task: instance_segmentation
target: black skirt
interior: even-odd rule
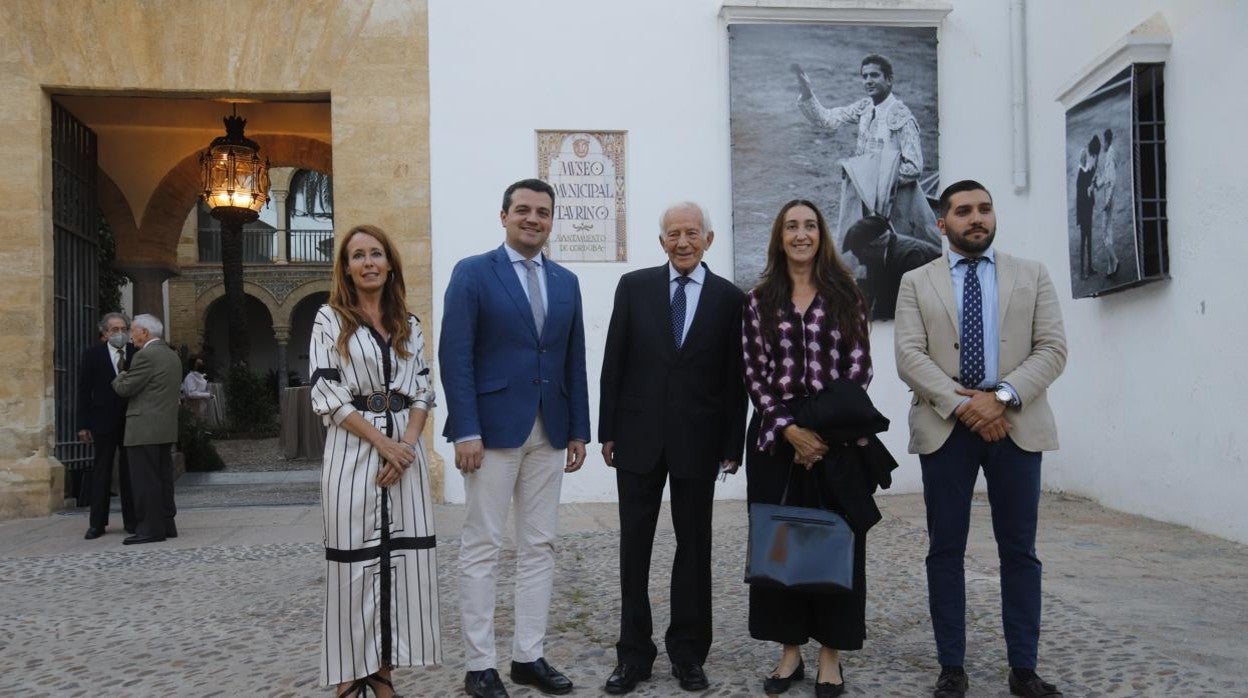
[[[749,592],[749,629],[752,638],[790,645],[801,645],[812,639],[829,648],[841,650],[861,650],[865,636],[865,533],[857,532],[855,540],[854,591],[843,593],[810,593],[751,585]],[[748,503],[780,504],[788,482],[788,493],[783,503],[801,506],[823,507],[843,514],[835,494],[826,486],[822,461],[809,470],[793,463],[794,449],[784,438],[776,440],[773,453],[756,450],[760,418],[756,411],[748,429],[746,465]]]

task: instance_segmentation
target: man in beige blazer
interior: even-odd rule
[[[159,542],[178,535],[174,521],[176,513],[173,488],[171,447],[177,441],[181,372],[181,360],[162,338],[163,324],[151,315],[143,314],[134,318],[131,324],[132,343],[138,348],[126,370],[119,373],[112,383],[114,391],[123,398],[128,398],[124,444],[128,453],[137,526],[136,533],[123,541],[126,545]]]
[[[910,451],[921,457],[930,551],[926,559],[931,616],[942,670],[934,692],[935,698],[961,698],[966,693],[964,559],[973,489],[980,467],[984,471],[1001,565],[1002,609],[1010,668],[1009,687],[1013,695],[1047,697],[1063,695],[1035,674],[1041,605],[1041,565],[1035,551],[1041,452],[1058,448],[1054,419],[1046,397],[1047,387],[1061,374],[1067,358],[1064,331],[1055,289],[1043,264],[992,250],[997,223],[990,193],[979,183],[967,179],[948,186],[941,196],[938,226],[949,241],[949,253],[902,276],[896,311],[895,341],[898,373],[914,392],[910,412]]]

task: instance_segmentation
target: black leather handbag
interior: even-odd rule
[[[753,503],[749,507],[749,529],[745,583],[809,592],[836,593],[853,591],[855,534],[841,515],[827,509],[786,505],[788,486],[787,482],[780,504]]]

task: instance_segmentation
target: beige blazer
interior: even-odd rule
[[[162,339],[152,339],[132,357],[129,369],[118,374],[111,385],[118,395],[129,399],[126,414],[125,446],[175,443],[178,436],[178,411],[180,394],[182,365],[179,357]]]
[[[1058,443],[1055,421],[1046,396],[1047,387],[1060,375],[1065,366],[1067,351],[1059,303],[1051,278],[1041,263],[995,252],[998,291],[999,355],[999,379],[1015,388],[1022,403],[1020,408],[1006,408],[1005,417],[1011,425],[1010,436],[1020,448],[1030,451],[1056,450]],[[943,256],[905,274],[901,280],[895,316],[895,350],[899,376],[914,391],[909,416],[911,453],[930,454],[943,445],[957,421],[954,411],[965,398],[955,392],[958,387],[960,329],[947,255]]]

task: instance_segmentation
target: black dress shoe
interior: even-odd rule
[[[1055,685],[1045,682],[1033,673],[1029,677],[1021,678],[1012,670],[1009,675],[1009,688],[1012,695],[1028,698],[1061,698],[1064,694],[1056,689]]]
[[[464,689],[466,693],[477,698],[508,698],[508,694],[497,671],[492,668],[479,671],[468,671],[465,676]]]
[[[165,534],[167,538],[177,538],[178,534],[176,526],[172,522],[166,526],[166,530]]]
[[[649,667],[644,668],[638,664],[620,663],[616,667],[606,682],[604,689],[607,693],[617,695],[626,694],[634,690],[639,682],[651,678],[651,671]]]
[[[942,670],[933,693],[934,698],[963,698],[969,686],[969,680],[964,670],[958,669],[954,670]]]
[[[804,663],[800,661],[795,670],[788,677],[780,677],[777,673],[766,678],[764,682],[764,691],[769,695],[781,694],[787,691],[793,683],[804,679]]]
[[[841,675],[841,683],[821,682],[816,677],[815,694],[816,698],[835,698],[845,693],[845,685],[843,668],[838,665],[838,671]]]
[[[101,537],[105,532],[104,528],[89,527],[87,531],[84,536],[84,539],[88,540],[92,540]]]
[[[689,691],[701,691],[706,690],[709,686],[709,682],[701,665],[690,663],[675,663],[672,667],[672,675],[678,679],[680,687],[684,690]]]
[[[123,540],[123,545],[130,545],[152,543],[166,541],[165,537],[159,537],[136,534],[128,537]]]
[[[542,657],[532,662],[522,663],[513,661],[511,664],[510,677],[517,684],[533,686],[542,693],[553,695],[566,694],[572,690],[573,684],[570,679],[554,668]]]

